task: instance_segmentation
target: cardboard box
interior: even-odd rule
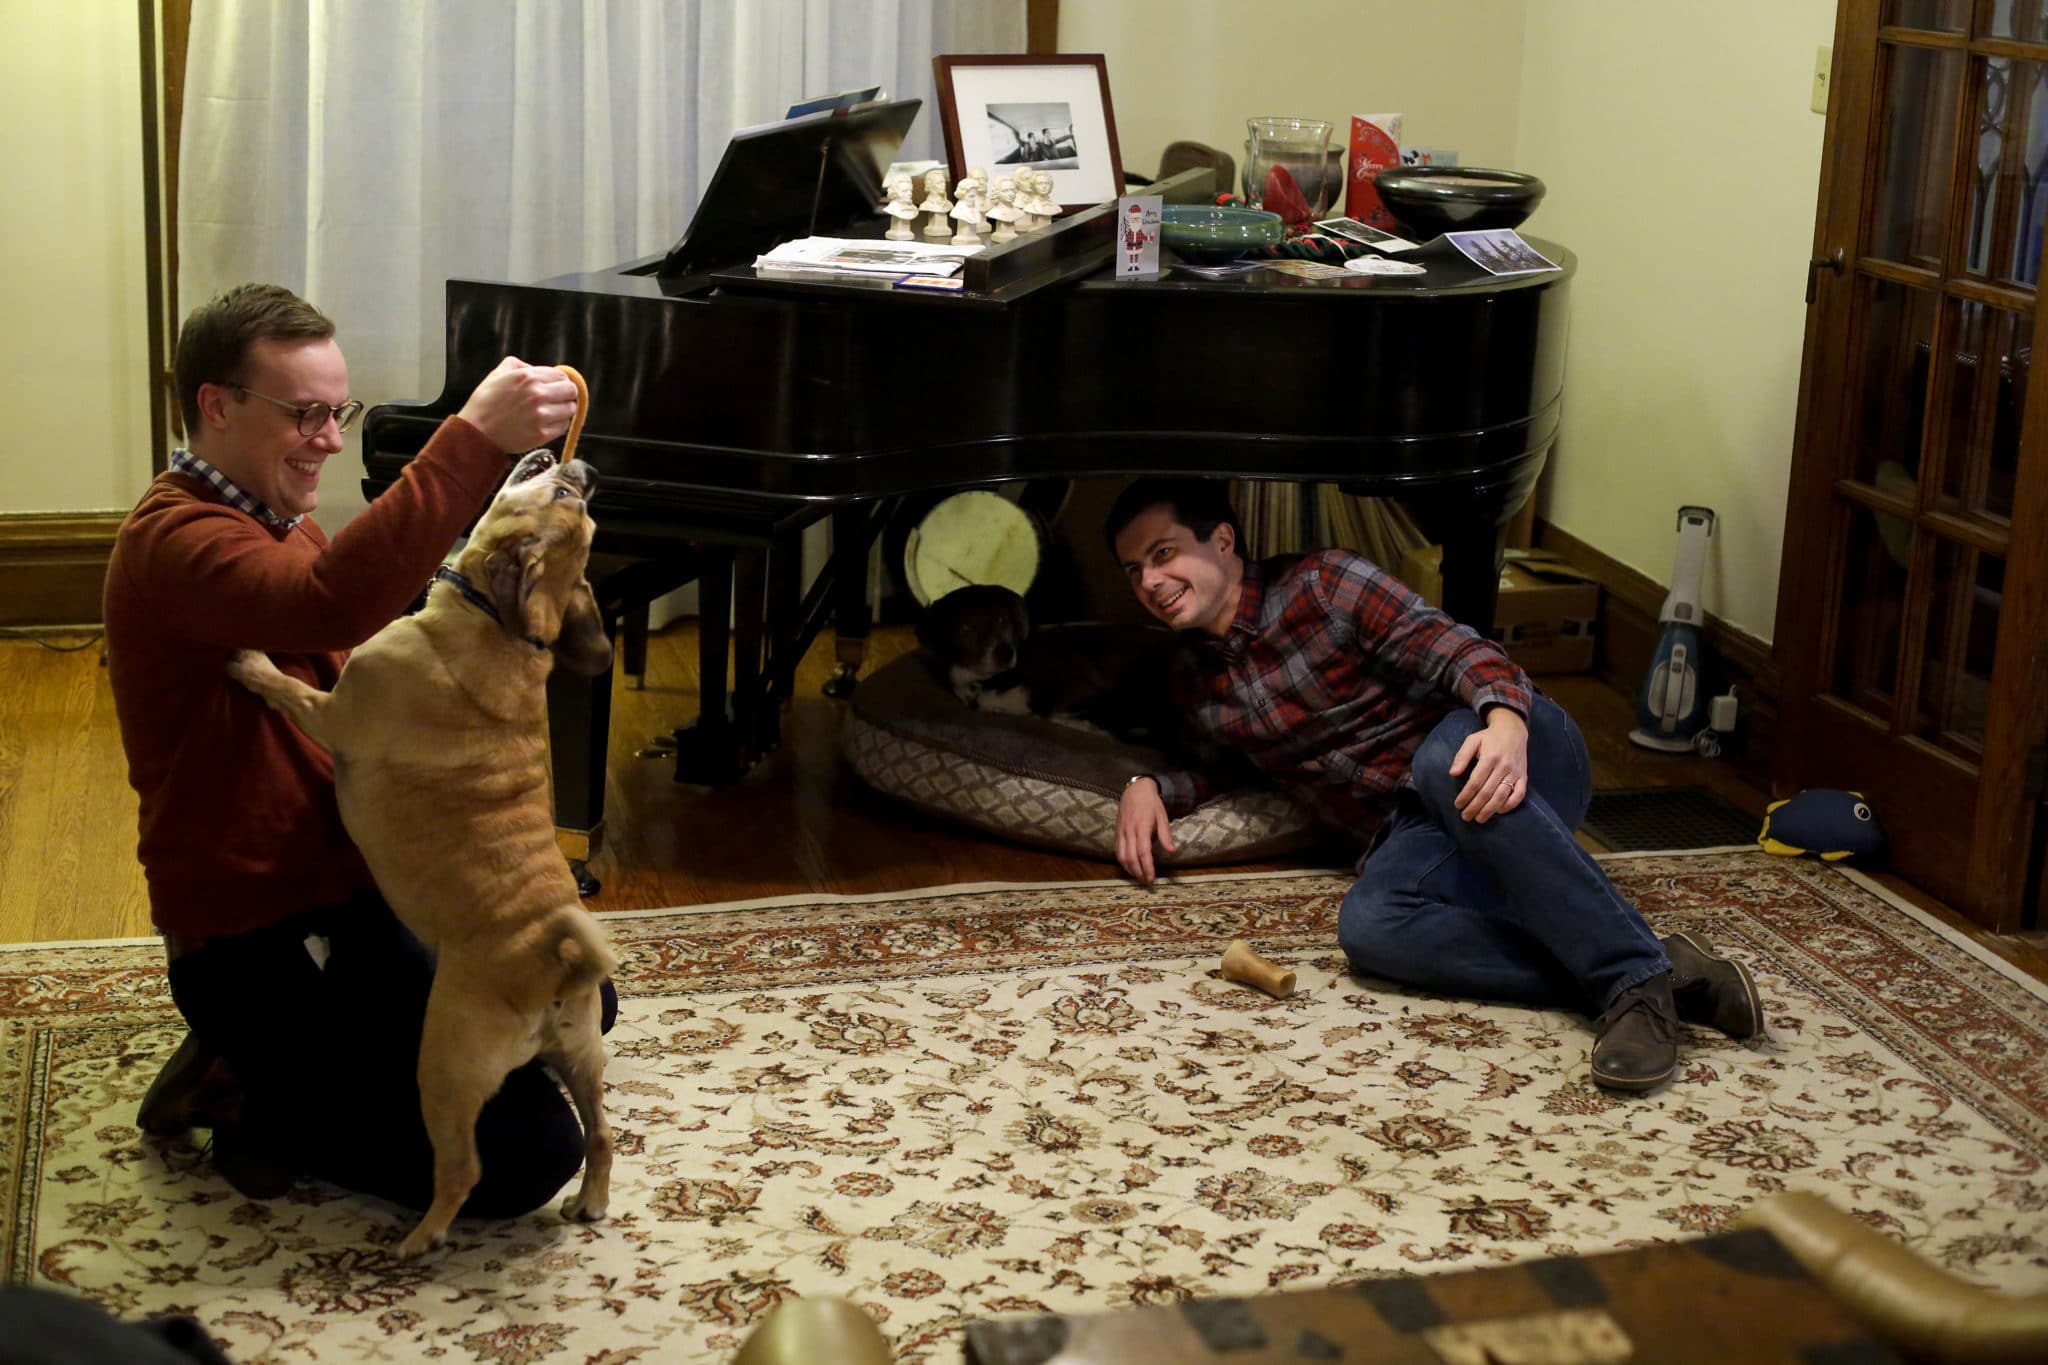
[[[1592,667],[1599,602],[1599,584],[1553,555],[1538,551],[1510,549],[1500,580],[1493,631],[1488,634],[1529,674],[1581,672]],[[1442,605],[1441,546],[1427,545],[1406,554],[1398,576],[1433,606]]]

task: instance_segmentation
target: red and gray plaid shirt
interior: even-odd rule
[[[1173,678],[1173,704],[1202,740],[1240,753],[1332,827],[1370,847],[1396,791],[1408,783],[1413,755],[1436,724],[1460,704],[1481,712],[1501,704],[1527,718],[1534,689],[1526,675],[1497,646],[1423,602],[1417,594],[1355,553],[1329,549],[1298,558],[1246,563],[1238,614],[1224,637],[1196,634]],[[1183,815],[1220,788],[1212,774],[1181,771],[1155,775],[1169,815]]]

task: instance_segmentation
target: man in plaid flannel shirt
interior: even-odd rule
[[[1647,1092],[1676,1072],[1678,1021],[1705,1024],[1745,1040],[1764,1032],[1762,1009],[1748,971],[1689,933],[1659,939],[1572,836],[1590,801],[1590,763],[1578,727],[1500,650],[1349,550],[1248,562],[1223,483],[1198,480],[1139,480],[1112,507],[1106,532],[1142,606],[1194,642],[1174,682],[1174,708],[1204,740],[1239,752],[1335,830],[1354,838],[1367,854],[1339,913],[1338,938],[1355,970],[1443,994],[1575,1009],[1597,1017],[1590,1074],[1604,1088]],[[1169,817],[1187,813],[1215,791],[1202,772],[1135,774],[1124,787],[1118,817],[1118,862],[1148,886],[1155,877],[1154,846],[1174,852]]]

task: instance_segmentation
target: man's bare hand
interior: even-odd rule
[[[1154,841],[1169,854],[1177,850],[1170,832],[1170,822],[1156,781],[1148,776],[1127,783],[1120,800],[1117,827],[1117,860],[1126,873],[1142,885],[1151,886],[1155,881]]]
[[[1528,730],[1524,718],[1507,707],[1496,705],[1486,712],[1484,727],[1466,738],[1448,771],[1453,776],[1472,770],[1455,801],[1463,820],[1483,823],[1520,805],[1526,796]]]
[[[577,387],[559,368],[530,365],[509,355],[477,386],[459,414],[507,453],[521,453],[542,445],[566,431],[576,411]]]

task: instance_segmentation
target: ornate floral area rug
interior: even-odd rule
[[[1679,1079],[1648,1099],[1615,1098],[1588,1084],[1588,1027],[1577,1017],[1430,997],[1346,974],[1332,935],[1343,879],[1309,874],[1191,879],[1148,893],[1119,884],[940,889],[892,896],[610,917],[625,962],[607,1091],[619,1147],[609,1222],[572,1228],[551,1211],[501,1225],[458,1223],[450,1247],[411,1264],[390,1255],[410,1216],[312,1183],[261,1205],[236,1197],[190,1143],[146,1141],[131,1124],[142,1089],[181,1036],[152,943],[0,951],[0,1175],[6,1190],[4,1277],[82,1293],[127,1318],[173,1310],[197,1315],[238,1361],[438,1358],[499,1363],[727,1359],[759,1316],[791,1295],[840,1295],[866,1308],[906,1360],[956,1361],[966,1323],[988,1315],[1165,1302],[1606,1250],[1716,1231],[1774,1190],[1810,1187],[1942,1265],[1998,1289],[2039,1291],[2048,1273],[2048,993],[1852,875],[1814,863],[1729,851],[1616,858],[1608,866],[1660,930],[1697,930],[1752,967],[1768,999],[1775,1042],[1746,1046],[1693,1030]],[[1217,958],[1235,936],[1299,970],[1299,993],[1280,1002],[1218,977]]]

